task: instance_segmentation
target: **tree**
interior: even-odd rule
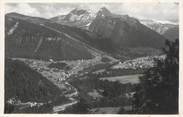
[[[151,113],[155,114],[155,113],[159,114],[178,113],[178,90],[179,64],[179,45],[178,38],[175,42],[171,42],[167,40],[165,43],[166,46],[163,50],[166,56],[164,60],[156,60],[156,65],[146,71],[144,76],[140,78],[141,83],[136,87],[136,93],[134,94],[133,107],[133,111],[136,113]]]
[[[15,108],[12,104],[6,103],[5,102],[5,107],[4,112],[7,113],[13,113],[13,112]]]

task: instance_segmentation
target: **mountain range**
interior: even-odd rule
[[[58,23],[66,25],[73,26],[80,28],[87,29],[87,31],[90,25],[96,17],[98,12],[96,13],[95,13],[90,10],[88,10],[76,8],[77,9],[74,9],[67,14],[66,15],[62,15],[51,18],[49,19],[51,20]],[[178,29],[179,25],[178,24],[166,21],[160,21],[145,19],[139,19],[140,23],[144,24],[144,25],[153,30],[157,32],[165,37],[170,40],[171,40],[175,38],[179,38]],[[166,32],[171,32],[171,36],[169,37]],[[100,9],[99,12],[105,9],[108,10],[104,7]]]
[[[90,25],[89,28],[90,31],[96,33],[99,37],[107,39],[109,39],[112,44],[116,47],[133,47],[131,48],[138,47],[151,47],[158,48],[162,47],[164,39],[162,36],[151,30],[145,26],[144,26],[136,19],[127,15],[117,15],[112,13],[107,9],[104,7],[100,9],[96,17]]]
[[[41,59],[68,60],[85,59],[89,59],[93,58],[97,55],[102,55],[104,54],[122,59],[128,59],[141,56],[152,55],[161,53],[160,50],[164,45],[165,37],[153,29],[148,26],[141,23],[138,19],[131,17],[127,15],[121,15],[115,14],[110,12],[107,8],[103,7],[97,13],[93,13],[89,11],[81,9],[74,9],[68,14],[55,17],[47,19],[36,17],[27,16],[16,13],[12,13],[6,14],[5,19],[5,49],[6,57],[21,57]],[[173,30],[171,34],[173,38],[175,30]]]

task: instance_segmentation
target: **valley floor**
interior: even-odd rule
[[[139,83],[139,77],[142,76],[142,70],[136,70],[137,65],[135,68],[129,68],[124,71],[124,69],[119,69],[119,65],[124,66],[126,62],[121,63],[111,62],[112,61],[106,62],[102,62],[100,58],[86,60],[68,61],[45,61],[32,59],[18,58],[13,58],[13,60],[18,60],[22,61],[33,69],[35,70],[54,84],[63,92],[63,94],[68,100],[67,102],[57,105],[53,105],[52,113],[77,113],[74,111],[78,104],[82,103],[81,100],[82,98],[87,105],[89,105],[86,113],[117,113],[121,112],[121,109],[126,111],[126,112],[131,110],[131,97],[134,92],[134,86]],[[63,69],[60,65],[64,64]],[[115,88],[119,89],[117,92]],[[81,110],[77,112],[82,113]],[[114,67],[118,65],[118,68]],[[141,66],[139,64],[139,69]]]

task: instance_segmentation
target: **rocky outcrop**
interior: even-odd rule
[[[50,19],[51,20],[58,23],[66,25],[73,26],[81,28],[87,29],[93,19],[94,19],[95,15],[95,14],[90,11],[89,11],[82,9],[77,8],[75,9],[74,9],[70,12],[68,14],[64,15],[57,16]]]

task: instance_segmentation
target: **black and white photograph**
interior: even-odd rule
[[[109,3],[101,2],[91,3],[87,2],[57,3],[52,3],[6,3],[4,6],[5,11],[4,18],[5,22],[4,27],[4,48],[5,52],[4,57],[4,114],[100,114],[116,114],[120,115],[127,114],[171,114],[179,114],[179,18],[179,2],[131,2]]]

